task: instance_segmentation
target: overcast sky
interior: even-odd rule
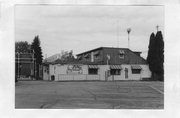
[[[28,41],[30,44],[35,36],[35,35],[39,35],[44,58],[46,53],[48,57],[61,52],[61,50],[73,50],[74,54],[76,54],[92,49],[100,47],[117,47],[126,48],[128,47],[128,43],[127,28],[131,28],[132,30],[130,34],[130,49],[136,51],[143,51],[143,52],[148,50],[149,38],[151,33],[154,32],[156,33],[156,25],[160,26],[159,30],[163,31],[164,27],[164,6],[75,6],[41,5],[16,5],[15,10],[15,41]],[[143,57],[147,58],[146,57],[146,53],[143,53]]]

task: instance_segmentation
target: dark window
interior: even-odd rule
[[[82,56],[78,56],[77,58],[78,60],[82,60]]]
[[[111,69],[110,72],[111,75],[121,75],[121,70],[119,69]]]
[[[87,55],[84,55],[85,60],[86,59],[90,58],[90,54],[85,54]]]
[[[140,74],[141,70],[142,69],[132,69],[132,74]]]
[[[124,59],[124,54],[125,54],[124,50],[119,50],[119,57],[120,59]]]
[[[98,74],[98,69],[90,69],[89,67],[88,72],[90,74]]]
[[[101,57],[99,55],[95,55],[94,57],[95,59],[99,59]]]
[[[124,54],[119,54],[119,58],[124,59]]]

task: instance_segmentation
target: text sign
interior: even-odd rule
[[[82,74],[82,67],[79,65],[68,65],[67,70],[67,74]]]

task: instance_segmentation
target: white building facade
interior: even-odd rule
[[[94,80],[99,81],[107,81],[128,80],[141,80],[149,78],[151,78],[151,72],[148,65],[145,60],[141,57],[139,52],[132,52],[131,50],[122,48],[113,48],[102,47],[89,51],[87,51],[76,56],[79,58],[75,61],[68,61],[64,62],[60,61],[56,61],[55,63],[50,63],[45,66],[44,65],[43,74],[44,72],[43,77],[44,80],[65,81],[74,81],[78,80],[89,81],[89,80],[94,81]]]
[[[59,64],[52,64],[54,65],[49,65],[49,74],[48,71],[44,69],[44,73],[43,78],[45,80],[64,81],[83,80],[93,80],[106,81],[125,80],[142,80],[146,78],[150,78],[151,76],[151,72],[149,69],[148,65],[93,65],[75,64],[67,64],[63,65]]]

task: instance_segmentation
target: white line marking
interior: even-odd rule
[[[164,92],[163,92],[158,89],[154,87],[149,85],[149,87],[150,87],[158,92],[162,94],[164,94]]]

